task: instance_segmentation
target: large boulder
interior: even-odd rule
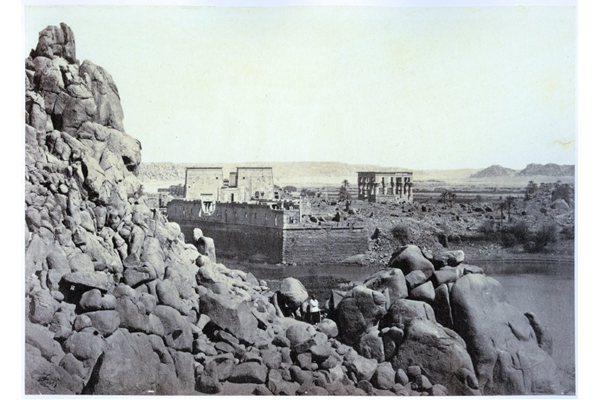
[[[429,303],[433,302],[435,298],[435,293],[433,283],[429,281],[423,284],[418,286],[414,288],[410,291],[409,298],[412,299],[421,301]]]
[[[286,329],[285,334],[286,338],[290,343],[290,347],[294,348],[299,345],[308,341],[314,336],[315,330],[313,326],[309,324],[300,322],[290,323],[290,326]]]
[[[94,289],[98,289],[102,292],[106,292],[115,286],[115,282],[113,276],[104,272],[81,272],[77,271],[64,275],[61,284],[61,291],[64,291],[66,297],[70,297],[70,294],[75,293],[80,293],[80,295],[89,290]]]
[[[385,357],[384,356],[384,344],[382,338],[378,335],[378,331],[372,328],[368,333],[362,336],[358,342],[357,346],[357,350],[360,355],[366,358],[373,359],[377,360],[379,362],[383,362]]]
[[[103,296],[99,289],[92,289],[92,290],[85,292],[80,299],[79,306],[85,311],[112,310],[116,308],[116,299],[113,294],[108,294]]]
[[[392,366],[389,362],[385,362],[378,365],[376,371],[372,380],[373,386],[379,389],[386,390],[390,390],[394,386],[396,373]]]
[[[40,353],[40,355],[49,361],[56,363],[64,356],[64,352],[58,342],[54,340],[54,335],[50,330],[43,326],[27,322],[25,328],[26,337],[25,340],[26,344],[30,345],[38,349]]]
[[[153,314],[157,316],[160,320],[164,329],[164,335],[165,343],[170,347],[177,350],[186,351],[191,351],[193,347],[193,335],[190,322],[177,311],[171,307],[163,305],[157,305],[154,309]]]
[[[448,328],[453,329],[453,325],[452,312],[450,302],[450,295],[449,290],[447,284],[442,284],[435,289],[435,297],[432,305],[433,311],[434,309],[436,319],[439,323]]]
[[[146,314],[153,311],[156,304],[155,298],[148,295],[145,297],[154,299],[154,302],[145,302],[140,299],[145,298],[139,295],[133,290],[128,291],[124,290],[123,291],[119,290],[116,302],[116,310],[118,311],[120,319],[120,327],[128,329],[131,332],[149,332],[149,316]],[[154,314],[150,315],[158,319]]]
[[[465,340],[478,377],[482,394],[490,395],[555,394],[558,389],[558,383],[556,365],[550,356],[539,346],[534,329],[526,316],[508,303],[505,291],[497,280],[478,274],[469,274],[461,278],[453,285],[451,293],[451,304],[455,330]]]
[[[376,371],[378,364],[377,360],[373,359],[369,359],[361,356],[353,352],[350,357],[347,361],[347,365],[348,371],[352,372],[355,376],[357,383],[363,380],[368,381],[372,378]]]
[[[39,324],[46,325],[50,323],[53,317],[53,316],[59,305],[58,301],[46,290],[39,290],[32,295],[29,307],[30,313],[29,317],[31,321]]]
[[[471,359],[464,343],[460,337],[453,332],[444,328],[440,325],[431,320],[421,319],[413,319],[405,327],[404,339],[397,351],[397,356],[392,359],[392,364],[395,369],[401,368],[407,370],[411,365],[417,365],[427,372],[427,376],[434,382],[441,384],[447,387],[451,395],[481,395]]]
[[[423,256],[421,249],[415,245],[407,245],[402,247],[396,252],[392,254],[388,267],[393,268],[397,268],[401,270],[406,277],[410,272],[418,270],[422,271],[427,279],[433,274],[434,270],[433,264]]]
[[[204,294],[200,296],[199,301],[200,312],[210,317],[211,321],[222,329],[226,330],[237,338],[247,343],[254,343],[258,336],[258,322],[252,312],[253,308],[252,302],[246,300],[242,300],[238,297],[233,296],[227,293],[221,294],[216,294],[210,290],[206,290]]]
[[[97,335],[89,331],[83,331],[81,332],[75,332],[71,334],[64,344],[65,350],[69,353],[73,354],[78,360],[82,361],[85,366],[90,369],[95,365],[97,360],[103,353],[106,346],[106,341],[99,335]]]
[[[308,293],[305,288],[303,284],[296,278],[289,277],[281,280],[279,291],[283,298],[290,307],[297,308],[301,306],[304,302],[308,300]]]
[[[364,286],[357,286],[350,291],[342,301],[338,305],[335,311],[335,318],[340,332],[339,337],[341,341],[347,344],[354,345],[367,330],[377,324],[379,320],[386,312],[386,298],[382,293],[370,289]]]
[[[88,390],[92,393],[99,395],[107,395],[117,393],[121,395],[134,395],[165,394],[162,386],[161,367],[161,355],[155,352],[151,340],[145,335],[141,333],[130,333],[122,329],[120,329],[107,339],[107,346],[101,358],[95,368],[95,375],[93,381],[88,384]]]
[[[445,266],[457,266],[465,260],[465,253],[461,250],[447,250],[445,251],[437,252],[433,254],[432,262],[437,269],[441,268]]]
[[[73,375],[63,368],[50,362],[35,352],[27,351],[25,355],[25,394],[30,395],[73,395],[82,393],[84,383],[83,379],[76,375]]]
[[[406,283],[409,290],[411,290],[416,287],[426,282],[428,278],[426,276],[424,272],[420,270],[416,270],[411,272],[406,276]]]
[[[406,326],[410,324],[415,320],[424,320],[436,322],[434,310],[432,308],[429,304],[419,301],[404,299],[396,301],[391,305],[386,314],[382,319],[380,323],[380,328],[389,327],[395,327],[404,330]]]
[[[267,378],[267,373],[268,371],[266,366],[255,363],[242,363],[235,366],[229,378],[229,382],[240,383],[255,383],[260,384],[265,382]]]
[[[90,318],[93,327],[101,334],[105,337],[109,336],[118,328],[120,324],[120,320],[119,313],[114,310],[100,310],[86,313],[85,315]]]
[[[401,270],[393,268],[387,268],[378,271],[369,276],[363,283],[368,288],[382,292],[386,289],[388,289],[389,295],[391,300],[399,299],[408,297],[408,292],[406,280]]]
[[[103,68],[94,64],[86,59],[82,64],[79,70],[80,75],[86,82],[88,88],[90,88],[95,102],[97,106],[97,110],[93,117],[93,121],[101,125],[110,127],[122,132],[125,130],[122,121],[124,116],[120,101],[118,90],[110,74]],[[117,152],[117,154],[127,154],[123,152]]]
[[[337,325],[334,321],[330,319],[324,318],[321,322],[317,324],[316,329],[320,332],[324,333],[330,338],[334,338],[338,336],[339,332]]]

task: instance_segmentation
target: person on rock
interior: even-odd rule
[[[314,294],[310,298],[309,303],[310,323],[315,324],[321,322],[321,318],[320,314],[319,303]]]

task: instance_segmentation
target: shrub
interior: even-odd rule
[[[497,237],[497,235],[495,227],[495,223],[493,220],[489,219],[483,222],[477,229],[480,234],[482,239],[487,240],[495,240]]]
[[[529,240],[531,233],[529,227],[529,226],[526,221],[521,221],[516,224],[509,229],[511,229],[511,233],[515,236],[515,238],[520,244],[524,244],[525,243]]]
[[[402,224],[397,224],[391,229],[391,233],[394,239],[395,239],[402,244],[406,244],[409,242],[410,238],[410,232],[407,226],[406,226]]]
[[[560,199],[562,199],[568,204],[572,197],[573,197],[572,192],[573,191],[570,185],[566,184],[561,184],[557,182],[554,189],[551,194],[551,200],[554,201]]]
[[[502,231],[501,236],[501,241],[503,246],[506,247],[512,247],[518,244],[518,241],[515,236],[509,229],[506,229]]]
[[[574,226],[564,226],[560,233],[563,239],[566,240],[574,240],[575,238],[575,230]]]
[[[516,245],[523,244],[523,245],[527,244],[530,239],[531,233],[528,225],[525,221],[521,221],[514,225],[505,227],[501,233],[501,242],[504,247],[512,247]]]
[[[556,226],[551,224],[542,226],[538,231],[533,234],[531,240],[525,244],[525,251],[532,253],[538,253],[542,252],[547,245],[556,241],[557,237],[557,233]]]

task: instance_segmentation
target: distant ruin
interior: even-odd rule
[[[178,223],[187,242],[193,243],[193,228],[200,228],[206,236],[213,238],[217,244],[217,256],[258,262],[300,264],[338,263],[351,256],[363,253],[368,250],[368,236],[362,224],[343,222],[312,222],[303,212],[302,202],[266,202],[254,204],[244,203],[219,203],[210,208],[204,200],[174,199],[168,205],[167,212],[169,220]]]
[[[254,200],[277,200],[281,199],[282,191],[274,183],[272,167],[237,167],[236,172],[231,172],[228,178],[224,178],[223,167],[195,167],[186,169],[184,198],[189,199],[200,199],[206,202],[239,203],[248,202]]]
[[[412,188],[413,184],[412,179],[413,173],[405,171],[391,172],[358,172],[358,200],[362,200],[370,202],[396,202],[403,201],[412,202],[413,198]]]
[[[186,168],[185,192],[184,199],[174,199],[168,204],[167,213],[169,220],[177,222],[188,241],[193,243],[193,229],[198,228],[218,243],[217,256],[272,263],[338,263],[348,257],[365,252],[368,248],[368,238],[363,226],[355,222],[310,221],[310,203],[300,199],[284,198],[284,191],[274,185],[272,167],[239,167],[225,179],[222,167]]]

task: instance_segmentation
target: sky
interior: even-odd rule
[[[330,161],[419,169],[483,168],[495,164],[520,170],[530,163],[576,164],[577,119],[576,86],[576,7],[360,7],[336,6],[262,7],[100,6],[41,7],[29,5],[24,10],[24,55],[36,46],[38,33],[46,26],[66,22],[75,34],[78,60],[89,60],[105,68],[114,78],[121,97],[126,132],[143,142],[142,161],[217,163],[221,162]]]

